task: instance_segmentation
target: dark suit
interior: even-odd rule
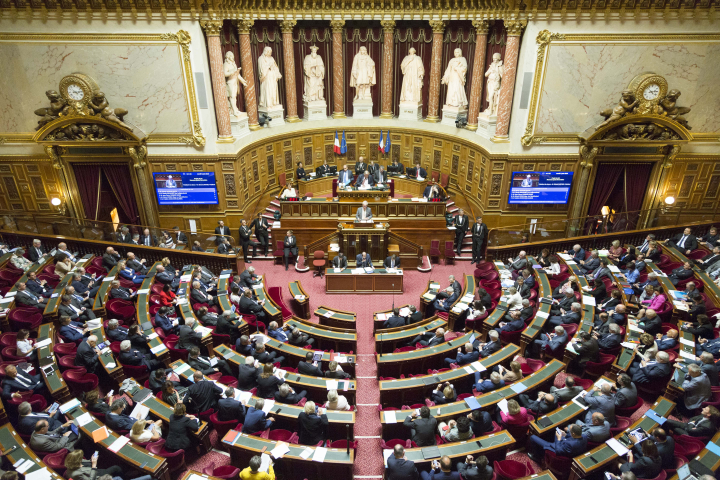
[[[394,262],[391,257],[387,257],[384,262],[385,269],[386,268],[399,268],[401,264],[401,261],[399,257],[395,257]]]
[[[191,357],[188,358],[187,363],[196,370],[200,370],[205,375],[209,375],[215,372],[215,367],[224,375],[233,376],[233,372],[229,367],[224,359],[217,357],[218,361],[214,367],[212,368],[210,358],[199,355],[194,359]]]
[[[219,244],[221,238],[226,237],[230,238],[231,234],[230,230],[228,226],[225,226],[221,227],[219,226],[215,228],[214,232],[216,236],[216,244]]]
[[[15,378],[11,378],[7,375],[2,381],[2,399],[9,401],[12,397],[12,393],[19,392],[37,392],[41,391],[45,388],[45,384],[40,374],[32,376],[25,372],[19,369]]]
[[[502,346],[499,340],[497,341],[488,341],[484,347],[480,351],[480,357],[486,357],[491,355],[495,353],[500,350]],[[476,346],[477,349],[477,345]]]
[[[246,412],[246,407],[240,402],[231,398],[223,398],[218,401],[217,406],[218,407],[217,416],[219,421],[232,421],[230,420],[241,422],[244,420]]]
[[[417,311],[413,313],[407,318],[407,324],[409,325],[422,321],[422,313],[418,311]]]
[[[111,341],[116,342],[121,342],[128,339],[128,330],[126,327],[122,327],[118,326],[117,328],[113,329],[106,329],[106,337],[110,339]]]
[[[477,263],[481,260],[482,256],[482,245],[484,244],[488,231],[487,225],[483,223],[475,223],[473,226],[471,231],[472,235],[472,251],[473,261]]]
[[[150,235],[140,235],[139,239],[138,241],[140,245],[151,246],[157,246],[158,244],[157,237],[153,235],[149,234]]]
[[[269,428],[273,423],[266,419],[267,415],[261,410],[256,410],[253,406],[247,409],[245,417],[245,421],[242,429],[242,433],[249,434],[255,434]]]
[[[176,348],[181,349],[189,349],[193,347],[193,346],[200,347],[200,344],[202,336],[200,332],[196,332],[190,327],[186,325],[179,325],[177,330],[179,339]]]
[[[621,335],[612,333],[606,333],[598,337],[598,347],[604,350],[609,350],[618,347],[623,340],[623,338]]]
[[[117,298],[122,299],[131,299],[133,296],[133,292],[125,287],[119,287],[117,288],[112,288],[110,292],[110,298],[115,299]]]
[[[185,402],[190,410],[195,413],[200,413],[216,407],[217,403],[223,392],[222,389],[210,381],[203,380],[193,384],[188,388]]]
[[[355,173],[356,175],[360,175],[364,174],[364,171],[367,170],[367,164],[359,162],[356,162],[355,167]]]
[[[102,257],[102,264],[108,271],[112,269],[117,263],[117,262],[121,260],[121,256],[117,253],[113,255],[114,254],[105,253]]]
[[[75,360],[75,365],[84,367],[89,373],[95,373],[99,365],[99,360],[98,355],[92,347],[85,340],[78,345]]]
[[[382,173],[378,168],[371,174],[376,185],[377,184],[383,184],[387,183],[387,172],[383,170]]]
[[[659,363],[651,362],[644,367],[640,368],[632,375],[632,379],[635,384],[646,385],[650,385],[654,383],[659,384],[660,381],[666,381],[672,372],[672,367],[667,363]]]
[[[251,228],[254,228],[255,234],[257,239],[259,243],[263,248],[263,255],[267,257],[267,253],[269,242],[269,238],[268,233],[269,225],[266,218],[262,217],[259,219],[254,219],[251,225]]]
[[[35,307],[41,310],[44,310],[46,304],[39,302],[39,297],[26,289],[27,290],[19,291],[18,292],[15,297],[15,303],[25,306],[30,306]]]
[[[245,269],[240,275],[240,285],[247,289],[252,289],[252,286],[260,283],[259,277],[253,273]]]
[[[303,411],[298,414],[298,432],[299,436],[298,443],[302,445],[315,445],[327,439],[328,420],[327,415],[314,415],[316,414],[309,415]]]
[[[647,438],[654,442],[662,461],[662,468],[667,469],[675,469],[675,460],[674,456],[675,446],[675,441],[673,437],[667,435],[666,441],[661,443],[652,435]],[[633,445],[633,454],[637,457],[642,457],[641,443]]]
[[[296,169],[296,176],[297,180],[302,180],[307,178],[308,176],[304,169],[305,168],[300,167]]]
[[[427,178],[427,173],[425,169],[421,167],[411,167],[407,168],[407,176],[410,177],[417,178],[418,176],[418,170],[419,172],[419,176],[424,179]]]
[[[237,388],[241,390],[247,391],[253,388],[257,387],[258,369],[252,365],[242,364],[238,366],[238,384]]]
[[[457,215],[454,220],[454,226],[456,227],[455,234],[455,241],[456,249],[459,256],[462,247],[462,243],[463,239],[469,228],[469,217],[466,215],[461,216]]]
[[[132,348],[129,351],[120,353],[118,359],[121,364],[135,366],[146,366],[150,372],[162,366],[162,362],[155,360],[146,358],[139,350]]]
[[[482,471],[477,465],[462,463],[458,463],[457,468],[459,473],[463,479],[468,480],[491,480],[493,477],[493,470],[490,465],[486,465]]]
[[[297,368],[299,373],[304,375],[313,376],[323,377],[324,374],[320,366],[316,366],[311,363],[304,361],[300,361]]]
[[[438,422],[433,416],[427,418],[423,418],[419,416],[414,420],[409,416],[404,419],[403,425],[411,429],[411,440],[414,442],[420,447],[436,445],[436,440],[435,436]]]
[[[674,286],[676,286],[682,281],[693,277],[694,273],[692,269],[688,270],[683,267],[675,268],[668,277]]]
[[[692,234],[685,236],[682,232],[669,240],[677,247],[677,248],[683,252],[690,250],[695,250],[698,246],[697,238]]]
[[[585,365],[588,361],[597,361],[599,356],[599,347],[598,342],[595,338],[591,338],[591,339],[585,342],[579,342],[575,344],[575,349],[578,354],[576,360],[579,366],[584,369]]]
[[[393,315],[384,322],[382,326],[383,329],[394,328],[398,327],[405,326],[405,318],[399,316],[395,316]]]
[[[292,255],[297,258],[298,254],[298,249],[296,241],[296,237],[292,236],[286,236],[284,240],[284,245],[283,243],[284,251],[284,263],[287,270],[289,261],[289,257],[292,253]]]
[[[105,424],[106,426],[115,430],[131,430],[133,426],[137,419],[124,414],[120,414],[108,413],[105,417]]]
[[[358,254],[356,257],[356,268],[372,267],[372,260],[369,254],[366,254],[365,261],[362,260],[362,254]]]
[[[191,419],[187,416],[177,417],[175,415],[171,415],[169,420],[168,433],[167,439],[164,448],[171,452],[172,452],[182,449],[188,449],[192,444],[190,436],[190,432],[198,432],[200,419]]]
[[[264,322],[266,317],[263,307],[258,303],[252,299],[244,296],[242,296],[240,301],[239,308],[240,313],[254,315],[262,322]]]
[[[552,403],[548,403],[543,400],[530,400],[527,394],[520,394],[518,397],[518,403],[522,406],[528,409],[533,413],[536,418],[545,414],[557,408],[557,399]]]
[[[28,280],[26,283],[26,290],[31,291],[34,295],[39,296],[50,297],[52,293],[52,289],[42,285],[40,283],[38,280]],[[87,288],[80,282],[75,281],[71,284],[75,287],[76,291],[79,291],[75,284],[81,284],[87,291]],[[79,293],[84,293],[83,291]]]
[[[359,187],[365,184],[365,178],[364,174],[362,174],[357,177],[355,184],[356,187]],[[373,186],[376,184],[372,175],[368,175],[367,179],[367,183],[369,186]]]
[[[329,165],[324,164],[319,166],[316,169],[316,174],[318,177],[323,176],[329,173],[330,169]]]
[[[402,459],[396,459],[394,455],[391,455],[387,460],[387,468],[385,471],[385,480],[417,480],[419,477],[418,471],[413,461]]]
[[[27,248],[28,257],[31,261],[35,263],[39,263],[38,259],[39,261],[46,252],[42,245],[39,249],[34,246],[29,246],[31,247]]]
[[[638,320],[638,327],[647,333],[654,337],[659,333],[661,333],[662,321],[659,315],[657,315],[652,319],[645,317]]]
[[[343,268],[341,269],[347,268],[348,264],[347,263],[347,257],[343,256],[342,257],[338,256],[337,256],[331,261],[331,265],[335,268]]]
[[[253,249],[253,256],[257,256],[257,249],[258,243],[251,239],[252,227],[244,226],[239,227],[239,236],[241,245],[243,250],[244,259],[247,263],[248,259],[248,250],[251,245]]]

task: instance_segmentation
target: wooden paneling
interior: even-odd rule
[[[664,185],[660,185],[658,201],[661,201],[668,196],[673,196],[676,200],[675,206],[686,208],[692,208],[692,214],[683,213],[683,221],[702,221],[706,215],[720,210],[720,162],[717,157],[705,156],[678,156],[667,173]],[[670,221],[675,218],[675,215],[660,215],[660,219]]]
[[[1,157],[0,162],[0,210],[7,210],[17,214],[24,213],[37,213],[46,214],[55,213],[55,208],[50,204],[50,199],[54,197],[64,198],[60,181],[50,159],[46,157],[35,158],[21,157]]]

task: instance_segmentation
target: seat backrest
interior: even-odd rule
[[[317,260],[322,259],[324,259],[325,252],[321,250],[315,250],[313,254],[313,258]]]

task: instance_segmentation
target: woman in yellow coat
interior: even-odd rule
[[[262,461],[261,456],[257,455],[251,458],[249,462],[249,466],[240,472],[239,477],[242,480],[275,480],[275,476],[272,463],[269,465],[268,472],[259,472]]]

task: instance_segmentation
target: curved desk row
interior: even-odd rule
[[[96,294],[93,306],[93,310],[98,317],[103,317],[105,314],[105,305],[107,302],[111,288],[111,281],[117,277],[119,269],[116,265],[107,274],[102,281],[98,291]]]
[[[578,283],[581,288],[582,317],[579,324],[576,332],[572,339],[566,344],[564,352],[564,361],[568,366],[577,357],[577,353],[572,346],[573,341],[578,340],[578,335],[582,332],[590,333],[593,328],[595,314],[594,297],[583,295],[584,289],[588,287],[588,283],[584,273],[576,263],[565,260],[558,254],[560,261],[566,264],[570,272],[578,278]],[[589,298],[592,302],[588,301]]]
[[[306,320],[310,320],[310,309],[309,296],[302,287],[299,280],[295,281],[289,282],[288,286],[292,299],[292,301],[297,307],[300,317]]]
[[[351,330],[356,329],[356,325],[357,315],[353,312],[339,310],[320,305],[313,313],[318,319],[320,324],[326,326]]]
[[[527,257],[536,282],[539,286],[537,300],[539,304],[536,309],[534,317],[528,324],[521,334],[521,354],[524,355],[528,346],[537,338],[543,329],[547,320],[550,317],[551,305],[546,303],[540,302],[540,298],[547,297],[552,295],[552,291],[546,271],[540,268],[534,268],[539,265],[534,257]]]
[[[716,471],[720,468],[720,456],[712,451],[707,446],[694,458],[703,465],[711,470]],[[713,448],[717,451],[720,446],[720,430],[713,437],[707,445],[713,444]],[[679,480],[677,473],[670,478],[670,480]]]
[[[50,338],[51,344],[38,349],[37,354],[41,366],[53,365],[53,370],[49,375],[40,367],[40,371],[46,386],[53,399],[60,403],[64,403],[70,400],[72,396],[62,376],[57,364],[53,351],[56,341],[56,335],[54,325],[48,323],[38,326],[37,342]]]
[[[449,357],[455,357],[455,350],[467,343],[476,334],[468,333],[460,337],[433,347],[418,349],[410,351],[386,354],[376,354],[376,358],[378,366],[378,376],[386,376],[398,377],[402,374],[408,374],[425,371],[427,369],[436,368],[434,369],[445,368],[444,358]]]
[[[154,284],[156,271],[157,266],[162,262],[155,262],[149,269],[138,291],[136,306],[138,324],[142,330],[143,325],[149,324],[153,325],[153,319],[149,312],[149,300],[152,293],[151,288]],[[143,330],[143,334],[149,337],[147,344],[149,349],[153,350],[154,355],[168,367],[170,362],[169,351],[152,327]]]
[[[284,377],[285,381],[289,384],[297,391],[307,390],[309,398],[317,403],[324,403],[327,399],[328,383],[327,378],[314,376],[304,375],[297,373],[289,372]],[[245,363],[246,357],[240,354],[224,345],[221,345],[214,348],[216,354],[224,358],[237,375],[238,366]],[[351,405],[355,403],[356,391],[356,382],[352,379],[348,379],[347,390],[343,389],[347,386],[343,383],[343,388],[338,387],[339,393],[345,396]]]
[[[297,327],[300,331],[309,335],[310,337],[316,339],[313,348],[326,350],[330,349],[336,352],[357,352],[357,335],[354,330],[343,329],[310,323],[297,318],[290,318],[285,324],[290,328]]]
[[[443,328],[447,330],[447,321],[441,318],[433,317],[417,323],[401,327],[397,327],[386,329],[380,329],[376,331],[375,336],[376,351],[384,353],[391,353],[397,348],[404,346],[407,342],[419,335],[423,334],[428,331],[434,331],[439,328]]]
[[[4,298],[0,298],[0,311],[15,308],[15,295],[8,296],[8,294],[17,291],[17,285],[20,283],[26,283],[28,279],[28,272],[40,273],[47,265],[54,264],[52,257],[47,257],[40,263],[33,263],[26,273],[24,273],[18,281],[13,284]],[[10,331],[12,330],[9,323],[7,314],[0,316],[0,331]],[[14,253],[9,253],[0,257],[0,269],[4,266]]]
[[[473,302],[475,292],[477,287],[474,275],[466,273],[464,287],[461,294],[448,312],[448,329],[451,331],[456,331],[455,325],[459,320],[467,317],[469,305]]]
[[[10,464],[14,464],[21,461],[32,461],[33,465],[24,473],[25,476],[43,469],[47,469],[53,479],[58,480],[63,480],[63,477],[58,474],[47,466],[32,450],[19,435],[11,424],[7,423],[0,427],[0,447],[4,453],[14,447],[11,452],[7,453],[5,457]]]

